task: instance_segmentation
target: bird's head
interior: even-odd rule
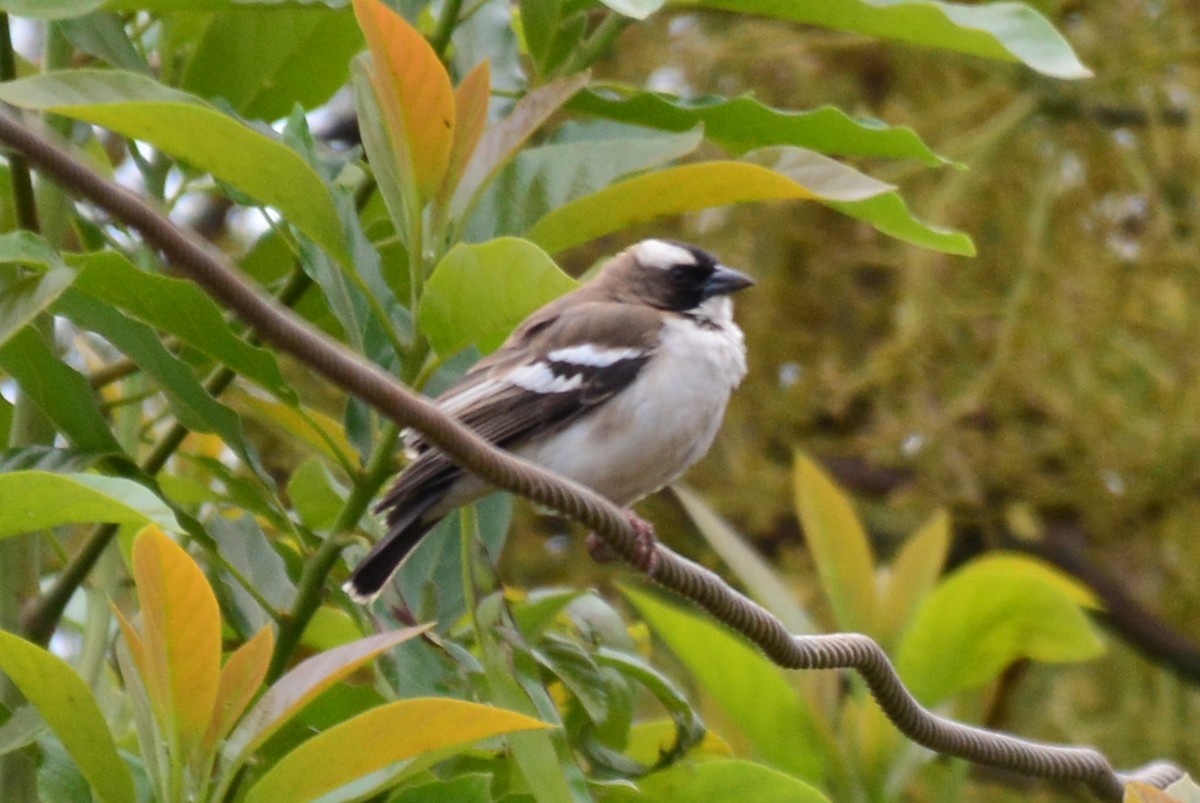
[[[649,239],[640,242],[613,258],[604,268],[597,280],[603,283],[611,293],[626,300],[639,302],[661,309],[679,312],[696,312],[711,299],[721,298],[755,284],[748,276],[722,264],[712,255],[694,246],[663,240]]]

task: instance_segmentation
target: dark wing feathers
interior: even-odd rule
[[[377,542],[367,556],[360,562],[353,575],[352,583],[359,595],[366,597],[372,596],[379,591],[395,571],[403,559],[416,545],[425,534],[437,524],[438,519],[422,520],[423,515],[441,498],[443,490],[440,486],[434,485],[427,488],[421,497],[409,500],[404,506],[391,508],[388,517],[389,531],[386,537]]]
[[[552,304],[527,320],[498,351],[478,363],[461,381],[437,399],[437,403],[486,439],[511,449],[535,432],[554,431],[582,417],[633,382],[651,356],[658,341],[661,319],[656,310],[609,302],[588,302],[567,306]],[[445,489],[462,471],[418,436],[409,435],[405,443],[417,455],[376,509],[389,511],[388,524],[394,527],[414,501],[422,498],[432,489]],[[580,381],[565,383],[570,389],[538,393],[505,380],[519,368],[543,361],[555,377],[568,380],[578,376]],[[574,346],[602,343],[606,349],[628,349],[632,355],[603,366],[548,359],[551,353]]]

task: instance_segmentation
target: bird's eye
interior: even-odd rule
[[[687,266],[677,265],[672,267],[668,271],[668,278],[675,284],[684,284],[688,282],[690,277],[691,271]]]

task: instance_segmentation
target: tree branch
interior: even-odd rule
[[[4,114],[0,114],[0,140],[19,150],[48,177],[99,206],[138,231],[184,273],[254,328],[264,340],[295,356],[342,389],[359,397],[401,425],[412,427],[466,469],[499,488],[522,495],[585,524],[601,536],[612,551],[632,564],[640,563],[651,580],[699,604],[713,616],[748,637],[780,666],[799,669],[855,669],[861,674],[884,711],[902,732],[929,749],[1035,777],[1081,782],[1103,800],[1121,801],[1124,781],[1135,779],[1161,788],[1182,775],[1178,767],[1159,761],[1130,774],[1117,774],[1103,755],[1093,749],[1044,745],[956,723],[929,713],[907,692],[881,648],[871,638],[856,634],[793,637],[771,613],[734,591],[715,574],[658,545],[650,560],[644,560],[639,540],[620,509],[593,491],[505,453],[371,365],[261,294],[239,276],[225,256],[166,219],[141,198],[99,176],[61,148]]]

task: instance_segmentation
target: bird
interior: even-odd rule
[[[435,399],[436,406],[496,445],[546,469],[576,481],[625,508],[676,479],[709,451],[731,395],[747,373],[745,338],[733,319],[731,295],[754,284],[753,280],[696,246],[662,239],[646,239],[608,259],[592,280],[530,314],[495,352],[476,363],[463,378]],[[374,511],[385,515],[387,533],[355,568],[343,588],[357,602],[368,603],[376,598],[424,535],[450,512],[495,490],[488,483],[460,469],[444,454],[409,429],[403,437],[410,460]]]

